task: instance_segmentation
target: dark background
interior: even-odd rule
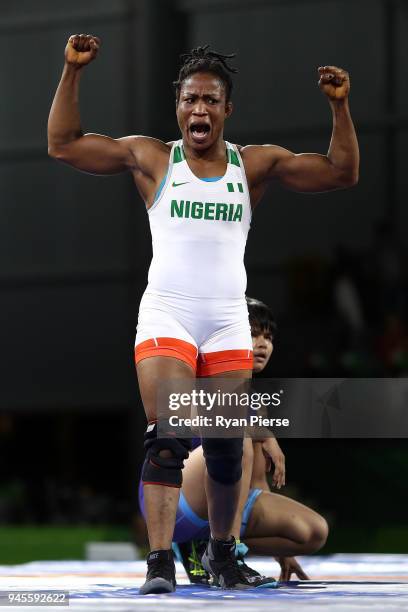
[[[147,0],[72,0],[69,4],[42,0],[3,0],[0,7],[1,94],[0,101],[0,283],[1,351],[0,420],[0,525],[110,524],[131,526],[131,537],[142,540],[135,496],[142,454],[142,438],[145,422],[135,379],[133,348],[139,300],[145,287],[151,250],[147,215],[130,176],[92,177],[56,163],[47,157],[46,120],[63,65],[63,49],[70,33],[98,34],[103,44],[97,60],[84,72],[81,89],[82,129],[117,137],[138,132],[170,141],[178,136],[172,84],[178,73],[178,55],[194,46],[209,43],[219,52],[237,52],[233,115],[226,125],[225,138],[236,143],[276,143],[297,152],[327,152],[331,131],[330,108],[317,86],[317,66],[335,64],[350,71],[352,87],[350,103],[361,147],[361,175],[358,187],[329,194],[301,195],[272,186],[256,211],[247,249],[248,294],[266,301],[275,312],[279,329],[275,352],[266,376],[404,376],[408,373],[406,240],[408,216],[405,153],[408,131],[408,5],[402,1]],[[405,440],[285,440],[282,445],[287,458],[289,494],[318,508],[329,520],[333,532],[326,550],[406,551],[408,526],[402,504],[407,476],[408,454]]]

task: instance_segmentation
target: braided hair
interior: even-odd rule
[[[226,55],[215,51],[210,50],[209,45],[204,46],[195,48],[189,52],[180,56],[182,63],[177,80],[173,82],[175,88],[177,101],[178,101],[183,81],[191,75],[198,72],[210,72],[215,74],[222,82],[224,86],[226,95],[226,102],[229,102],[233,86],[231,74],[239,71],[234,67],[229,65],[227,61],[236,57],[235,53]]]

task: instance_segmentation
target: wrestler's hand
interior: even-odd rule
[[[82,67],[88,64],[96,58],[100,45],[100,40],[98,37],[90,35],[81,34],[79,35],[73,35],[69,37],[65,50],[65,59],[66,63],[78,68]]]
[[[281,568],[281,572],[279,577],[279,581],[287,582],[291,579],[292,574],[294,574],[301,580],[311,580],[308,576],[303,570],[299,564],[294,557],[275,557]]]
[[[272,485],[279,489],[285,485],[285,457],[276,439],[277,438],[267,438],[262,444],[262,448],[266,461],[266,471],[271,472],[272,464],[273,462],[275,468],[272,479]]]
[[[333,66],[318,67],[319,80],[318,84],[320,88],[327,96],[331,101],[339,101],[347,98],[350,90],[350,81],[348,72],[340,68]]]

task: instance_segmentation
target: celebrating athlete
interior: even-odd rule
[[[327,98],[333,114],[333,132],[327,155],[312,153],[296,154],[276,145],[237,146],[224,140],[224,124],[232,112],[232,68],[227,61],[234,58],[200,47],[185,56],[175,85],[177,118],[182,138],[168,143],[144,136],[132,136],[116,139],[96,134],[84,134],[81,125],[79,107],[79,86],[84,67],[97,57],[100,41],[97,37],[82,34],[69,37],[65,52],[65,64],[49,117],[48,134],[50,155],[80,170],[96,174],[110,174],[129,170],[148,211],[153,243],[153,257],[149,272],[148,285],[140,305],[135,351],[139,384],[148,424],[145,436],[146,459],[143,470],[148,531],[151,550],[146,581],[140,590],[142,594],[174,591],[175,573],[171,545],[184,461],[188,457],[189,445],[185,439],[157,437],[156,401],[159,380],[193,379],[200,376],[249,379],[252,372],[252,344],[245,299],[246,277],[243,258],[252,213],[270,182],[276,180],[288,188],[303,192],[320,192],[349,187],[357,182],[359,162],[358,145],[348,105],[350,82],[347,72],[332,65],[318,68],[319,86]],[[211,536],[202,561],[206,569],[224,588],[249,588],[235,558],[235,540],[231,535],[240,493],[242,439],[212,439],[202,442],[206,466],[205,483]]]

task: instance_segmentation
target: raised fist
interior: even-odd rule
[[[318,84],[321,90],[332,100],[341,100],[347,98],[350,88],[349,73],[341,68],[333,66],[318,67],[319,80]]]
[[[66,63],[79,67],[85,66],[95,59],[99,49],[100,44],[100,40],[98,37],[90,35],[81,34],[79,35],[73,35],[69,37],[65,50],[65,59]]]

